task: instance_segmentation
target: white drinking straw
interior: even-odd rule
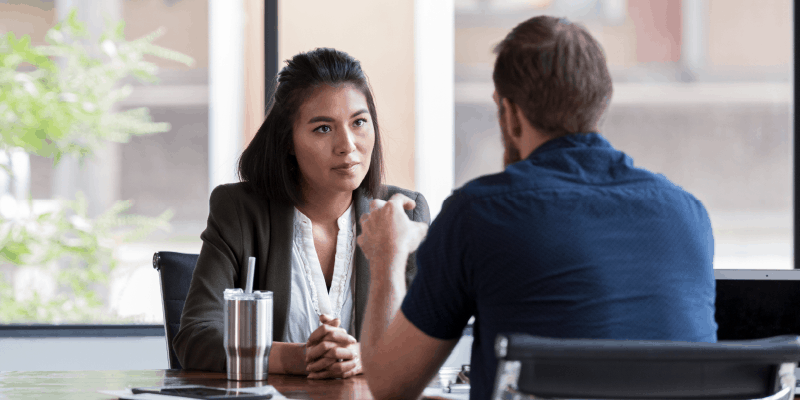
[[[248,261],[247,272],[247,277],[246,284],[245,293],[252,293],[254,276],[255,264],[256,260],[255,257],[249,257]]]

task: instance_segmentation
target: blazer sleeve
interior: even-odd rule
[[[193,275],[183,311],[179,330],[173,341],[173,347],[183,368],[212,371],[226,371],[226,355],[223,345],[223,323],[224,289],[236,287],[234,283],[239,281],[239,256],[243,252],[241,224],[237,209],[237,203],[224,186],[216,187],[210,197],[210,210],[206,230],[200,235],[203,243]]]
[[[424,222],[428,225],[430,225],[430,211],[426,200],[421,193],[416,193],[416,197],[413,199],[417,205],[412,211],[411,219],[418,222]],[[417,270],[416,257],[416,252],[414,252],[408,257],[406,271],[406,288],[410,287],[411,283],[416,275]]]

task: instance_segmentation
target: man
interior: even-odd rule
[[[490,398],[497,366],[492,346],[498,333],[518,332],[547,337],[716,341],[714,314],[713,239],[709,217],[701,202],[662,176],[634,167],[632,160],[597,133],[597,124],[611,98],[612,86],[602,49],[586,30],[561,18],[535,17],[518,25],[498,46],[493,78],[505,153],[505,171],[473,180],[450,195],[428,233],[424,224],[409,221],[402,209],[415,207],[412,200],[397,195],[387,203],[373,202],[369,216],[362,216],[362,233],[357,240],[371,266],[370,291],[362,338],[363,366],[375,398],[415,398],[435,374],[458,340],[470,317],[475,316],[471,377],[471,399]],[[417,277],[406,293],[403,272],[407,255],[416,250]]]

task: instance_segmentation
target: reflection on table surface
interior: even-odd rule
[[[372,399],[364,375],[342,380],[309,380],[303,376],[272,374],[266,382],[243,382],[227,381],[226,374],[195,371],[173,370],[132,370],[130,371],[0,371],[0,399],[109,399],[113,397],[97,392],[101,390],[117,390],[134,387],[184,385],[192,384],[224,388],[254,387],[267,384],[273,386],[286,397],[292,399]]]

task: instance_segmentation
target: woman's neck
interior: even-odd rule
[[[325,193],[317,192],[310,189],[303,190],[304,204],[296,206],[298,209],[315,224],[320,224],[324,225],[335,224],[338,219],[350,206],[353,200],[353,192]]]

